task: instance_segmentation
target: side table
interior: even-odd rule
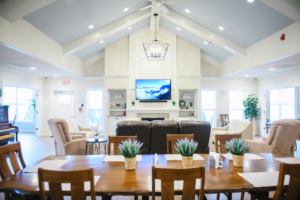
[[[97,139],[99,140],[95,140],[94,138],[90,138],[86,140],[86,149],[85,154],[88,155],[88,150],[89,148],[89,153],[92,154],[93,154],[93,148],[95,143],[96,147],[96,154],[99,155],[100,153],[100,147],[102,143],[104,146],[104,154],[106,154],[107,145],[108,141],[108,139],[102,138]]]

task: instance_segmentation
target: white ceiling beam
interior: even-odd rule
[[[300,1],[298,0],[291,0],[287,1],[281,0],[260,0],[261,2],[274,9],[292,19],[300,23]]]
[[[219,68],[221,67],[221,62],[210,56],[202,52],[201,53],[201,58],[211,64]]]
[[[201,25],[182,15],[170,9],[169,8],[170,13],[166,15],[162,13],[161,16],[162,17],[187,30],[199,36],[204,39],[205,39],[222,48],[232,53],[241,57],[245,57],[247,52],[246,48],[245,48],[226,38],[220,35]]]
[[[12,22],[29,14],[35,11],[40,9],[45,6],[56,1],[57,0],[5,0],[1,5],[1,13],[2,17],[6,19],[7,21]]]
[[[66,55],[74,54],[76,52],[94,43],[102,40],[107,37],[128,27],[140,21],[149,17],[151,12],[150,12],[148,8],[147,10],[139,11],[134,12],[126,16],[111,23],[80,38],[68,44],[63,47],[63,53]]]
[[[100,60],[105,57],[105,52],[104,50],[99,53],[83,61],[83,66],[86,67],[91,65],[92,64],[93,64],[99,60]]]
[[[156,30],[158,30],[161,13],[161,12],[160,8],[156,5],[153,5],[151,9],[150,24],[150,31],[155,31],[155,19],[154,14],[156,13],[159,15],[156,18]]]

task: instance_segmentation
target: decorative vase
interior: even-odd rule
[[[136,157],[130,158],[126,158],[125,156],[125,169],[130,171],[131,170],[135,170],[136,166]]]
[[[175,108],[175,105],[173,105],[173,108]]]
[[[233,161],[233,165],[236,167],[243,167],[244,159],[244,155],[232,155]]]
[[[100,135],[94,135],[94,139],[97,140],[100,138]]]
[[[192,167],[193,163],[193,156],[188,156],[190,157],[184,156],[182,156],[182,164],[183,168],[185,168]]]
[[[135,108],[134,104],[132,107],[133,108]]]

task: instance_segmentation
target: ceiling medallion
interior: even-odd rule
[[[155,18],[155,40],[153,40],[149,42],[143,43],[143,44],[147,59],[150,61],[162,61],[164,60],[167,53],[168,47],[169,47],[169,43],[164,42],[157,40],[156,20],[156,17],[159,15],[156,13],[154,14]]]

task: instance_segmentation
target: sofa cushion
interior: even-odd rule
[[[143,143],[143,145],[142,149],[145,149],[142,154],[150,154],[151,152],[151,139],[150,135],[151,133],[151,122],[145,121],[122,121],[117,124],[116,133],[117,136],[137,136],[139,141]]]
[[[167,144],[166,140],[167,134],[178,134],[178,123],[175,121],[152,121],[151,136],[151,153],[154,154],[154,153],[161,154],[166,154],[167,152]]]
[[[68,124],[69,124],[69,128],[70,132],[80,132],[80,130],[78,126],[76,121],[72,119],[71,120],[67,120]]]
[[[209,153],[209,141],[211,129],[210,123],[205,121],[179,121],[178,124],[179,129],[178,133],[181,134],[194,134],[194,140],[198,142],[198,149],[194,152],[199,153]]]
[[[94,131],[80,131],[80,133],[86,133],[86,138],[93,138],[93,136],[97,133]]]
[[[235,126],[235,127],[234,131],[237,132],[238,132],[244,129],[250,122],[246,121],[244,121],[238,120]]]

